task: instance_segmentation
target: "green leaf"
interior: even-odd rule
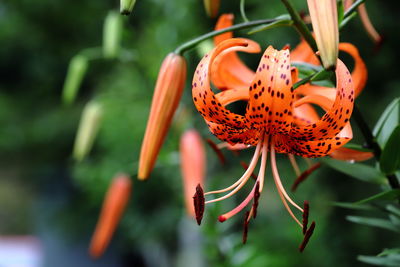
[[[400,119],[400,98],[396,98],[390,103],[382,114],[375,126],[373,131],[373,135],[376,137],[379,144],[384,147],[387,141],[395,128],[399,125]]]
[[[385,176],[378,170],[370,166],[364,164],[358,163],[351,163],[343,161],[335,160],[327,158],[320,159],[323,164],[324,164],[338,171],[365,182],[380,184],[385,184],[386,180]]]
[[[362,200],[356,202],[353,204],[362,204],[376,200],[391,200],[399,198],[400,194],[400,189],[393,189],[395,190],[391,190],[383,192],[377,194]]]
[[[400,257],[385,257],[367,256],[361,255],[357,257],[358,260],[362,262],[374,265],[389,266],[400,266]]]
[[[398,227],[394,226],[392,222],[388,220],[384,219],[368,217],[352,216],[348,216],[345,218],[349,221],[356,223],[374,227],[382,228],[388,230],[390,230],[396,232],[400,232],[400,230]]]
[[[400,217],[400,209],[397,207],[391,204],[390,204],[386,206],[386,210],[387,210],[393,214],[399,217]]]
[[[381,171],[387,174],[393,174],[396,170],[400,168],[400,125],[398,125],[393,131],[387,141],[382,152],[380,160],[380,167]]]
[[[333,202],[332,205],[342,208],[344,208],[356,210],[366,210],[370,211],[372,210],[376,210],[376,208],[370,205],[366,204],[349,203],[347,202]]]
[[[400,254],[400,248],[394,248],[390,249],[385,249],[379,254],[376,256],[380,257],[392,254]]]

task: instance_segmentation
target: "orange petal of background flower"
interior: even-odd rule
[[[292,130],[291,135],[296,138],[306,138],[309,140],[324,138],[331,138],[336,136],[344,127],[349,121],[354,105],[354,88],[351,76],[347,68],[342,61],[338,59],[336,72],[337,90],[337,94],[331,109],[318,121],[316,123],[304,126],[293,127]]]
[[[203,0],[203,2],[206,12],[209,17],[214,18],[217,16],[219,9],[220,4],[220,0]]]
[[[357,48],[353,45],[349,43],[340,43],[339,46],[339,50],[343,51],[347,53],[353,57],[354,63],[354,68],[352,72],[353,84],[354,82],[355,96],[357,97],[365,87],[367,81],[368,73],[366,65],[360,55]]]
[[[131,179],[126,174],[119,174],[113,178],[110,186],[106,194],[98,221],[90,244],[89,253],[94,258],[100,257],[104,252],[107,247],[118,224],[130,197],[132,185]]]
[[[320,63],[317,57],[311,48],[308,44],[303,38],[300,43],[292,50],[290,54],[291,60],[293,62],[304,62],[316,65],[320,65]]]
[[[197,131],[193,129],[187,131],[181,136],[180,143],[180,150],[181,170],[183,181],[184,192],[186,209],[189,215],[195,217],[194,207],[193,202],[193,196],[196,191],[196,187],[199,183],[203,187],[205,177],[206,165],[206,155],[204,146],[201,137]]]
[[[144,179],[148,178],[156,160],[159,151],[163,143],[173,117],[175,111],[179,103],[184,88],[186,76],[186,62],[184,57],[171,52],[163,61],[156,84],[145,134],[141,149],[141,152],[139,161],[138,178],[140,179]]]
[[[330,158],[331,157],[338,160],[351,161],[364,161],[369,159],[373,157],[375,155],[371,152],[360,151],[344,147],[342,147],[329,154]]]
[[[254,72],[245,65],[240,59],[236,53],[232,50],[221,56],[223,57],[212,66],[212,75],[211,79],[216,87],[222,90],[229,88],[248,87],[251,81],[254,76]],[[220,30],[232,26],[233,21],[234,17],[232,14],[222,14],[218,20],[216,25],[215,30]],[[232,32],[228,32],[214,37],[214,43],[216,46],[225,40],[232,38],[233,36]],[[249,39],[249,44],[254,50],[246,50],[246,52],[251,53],[259,53],[261,49],[258,44],[250,40]]]

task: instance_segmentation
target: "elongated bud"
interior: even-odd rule
[[[110,11],[107,16],[104,23],[103,30],[103,56],[106,58],[116,58],[120,51],[120,46],[122,30],[122,19],[119,13],[114,11]]]
[[[123,15],[129,15],[131,13],[136,2],[136,0],[120,0],[120,13]]]
[[[162,145],[172,120],[173,116],[181,98],[185,83],[186,75],[186,62],[184,57],[174,53],[170,53],[163,61],[156,84],[151,106],[150,113],[143,142],[139,161],[138,178],[142,180],[147,179],[155,163],[157,156]]]
[[[64,104],[71,104],[75,99],[77,93],[88,68],[88,59],[86,56],[78,54],[71,59],[64,84],[63,89],[63,93],[62,97]]]
[[[338,56],[338,44],[339,40],[338,33],[338,21],[336,0],[308,0],[308,6],[311,18],[312,24],[316,39],[316,42],[319,50],[323,65],[325,69],[335,69],[336,64]]]
[[[201,137],[197,131],[192,129],[185,132],[182,136],[180,140],[180,148],[181,170],[183,182],[185,201],[187,212],[190,216],[195,217],[194,205],[193,200],[193,196],[196,192],[196,187],[199,183],[202,186],[204,182],[206,166],[206,155],[204,145],[202,141]]]
[[[103,108],[101,104],[97,102],[91,101],[85,107],[82,114],[75,141],[73,153],[74,158],[79,161],[83,159],[90,151],[93,145],[93,143],[97,135],[103,112]]]
[[[214,18],[217,16],[220,4],[220,0],[205,0],[203,1],[206,12],[209,17]]]
[[[104,252],[108,245],[124,211],[129,199],[132,188],[132,183],[130,177],[124,174],[118,174],[113,179],[105,197],[100,215],[91,241],[89,251],[90,255],[94,258],[100,257]]]

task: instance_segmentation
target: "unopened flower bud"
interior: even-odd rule
[[[103,30],[103,56],[106,58],[115,58],[118,56],[120,49],[120,45],[122,30],[122,20],[121,15],[114,11],[110,11],[107,16],[104,23]]]
[[[338,55],[338,44],[339,40],[338,33],[338,24],[337,7],[336,0],[308,0],[308,6],[311,18],[313,28],[315,35],[316,41],[319,51],[322,62],[325,69],[335,69],[337,61]]]
[[[92,101],[87,104],[84,109],[81,118],[75,141],[73,153],[74,158],[79,161],[83,159],[90,151],[93,145],[94,140],[97,135],[99,127],[103,112],[102,106],[97,102]]]
[[[151,106],[150,113],[143,142],[139,161],[138,178],[142,180],[147,179],[154,165],[160,149],[162,145],[183,92],[186,76],[186,62],[184,57],[174,53],[170,53],[164,60],[160,69],[158,78],[156,84]]]
[[[136,0],[120,0],[120,13],[123,15],[129,15],[132,11],[135,4]]]
[[[203,185],[205,176],[206,164],[206,155],[204,145],[202,141],[201,137],[197,131],[193,129],[187,131],[181,136],[180,143],[180,151],[181,169],[183,181],[184,192],[185,202],[187,213],[191,216],[195,216],[193,200],[193,196],[196,192],[196,187],[198,184]]]
[[[71,59],[66,77],[63,88],[63,94],[62,96],[64,104],[71,104],[74,100],[84,77],[87,71],[88,67],[88,59],[86,56],[78,54]]]

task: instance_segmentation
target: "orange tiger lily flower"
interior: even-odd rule
[[[121,218],[130,197],[132,185],[131,179],[126,174],[119,174],[113,178],[113,179],[105,197],[100,215],[90,244],[89,253],[94,258],[99,258],[104,253]]]
[[[218,194],[231,191],[224,196],[208,200],[205,204],[221,201],[230,197],[236,193],[247,183],[261,156],[261,162],[257,179],[250,193],[242,203],[232,210],[218,217],[221,222],[230,218],[245,208],[253,199],[253,205],[245,221],[248,222],[252,216],[256,216],[256,211],[259,196],[263,189],[268,154],[270,154],[273,178],[282,201],[287,210],[296,223],[304,230],[304,242],[299,250],[303,249],[315,226],[314,222],[310,228],[299,220],[291,208],[297,209],[303,216],[303,221],[308,221],[308,203],[303,209],[290,198],[282,184],[276,162],[276,153],[282,153],[298,155],[304,157],[320,157],[325,156],[348,142],[352,138],[351,127],[349,132],[349,122],[354,102],[354,87],[350,73],[342,62],[338,59],[336,73],[337,86],[335,99],[331,101],[326,96],[322,103],[318,97],[305,97],[297,100],[293,88],[290,62],[290,54],[288,50],[275,50],[271,45],[267,48],[263,55],[246,94],[242,90],[229,89],[217,94],[211,90],[210,85],[214,62],[227,51],[253,51],[252,43],[248,39],[234,38],[225,41],[216,46],[209,54],[205,55],[198,65],[193,78],[192,89],[193,100],[198,111],[203,117],[212,133],[222,141],[233,145],[238,143],[257,147],[247,170],[235,183],[224,189],[208,192],[203,196]],[[294,107],[310,103],[323,104],[322,108],[326,109],[326,114],[315,122],[308,124],[301,123],[298,118],[293,115]],[[228,104],[239,100],[248,101],[245,115],[235,114],[224,107]],[[202,190],[200,190],[194,201],[198,205]],[[201,212],[201,206],[195,210]]]
[[[163,61],[156,84],[149,117],[144,138],[141,149],[138,172],[138,178],[142,180],[147,179],[154,166],[160,149],[163,143],[183,92],[186,78],[186,62],[184,57],[174,53],[170,53]]]
[[[231,92],[221,93],[221,98],[228,96],[235,95],[237,99],[230,98],[233,101],[244,98],[246,94],[246,89],[251,83],[254,72],[248,69],[246,65],[240,60],[236,53],[230,51],[225,54],[221,55],[216,64],[212,68],[211,80],[218,89],[223,90],[228,88],[236,90],[236,93]],[[339,43],[339,50],[347,53],[354,58],[354,68],[351,74],[355,89],[355,96],[359,95],[365,86],[367,79],[367,69],[365,64],[360,56],[357,48],[353,45],[349,43]],[[290,52],[291,62],[295,61],[304,62],[316,65],[320,64],[318,59],[306,41],[302,40],[298,46],[294,50]],[[336,92],[332,88],[328,88],[307,84],[295,89],[296,99],[305,95],[321,95],[334,99]],[[304,104],[293,109],[296,117],[301,118],[306,122],[314,121],[320,119],[317,113],[311,105]],[[231,26],[234,18],[232,14],[222,14],[216,25],[216,30],[222,29]],[[359,151],[352,151],[353,160],[366,159],[370,158],[370,153]],[[223,41],[232,38],[232,33],[228,32],[215,37],[214,42],[216,46]],[[337,159],[347,160],[349,157],[342,157],[343,153],[337,153],[330,155]],[[298,80],[296,69],[292,69],[292,79],[294,83]],[[251,42],[252,47],[260,47],[252,41]]]
[[[180,148],[181,170],[183,181],[184,192],[186,209],[188,214],[194,218],[195,214],[193,202],[193,196],[195,193],[195,189],[198,184],[203,185],[205,176],[206,164],[206,155],[204,146],[201,137],[197,131],[193,129],[187,131],[181,136],[180,143]]]

